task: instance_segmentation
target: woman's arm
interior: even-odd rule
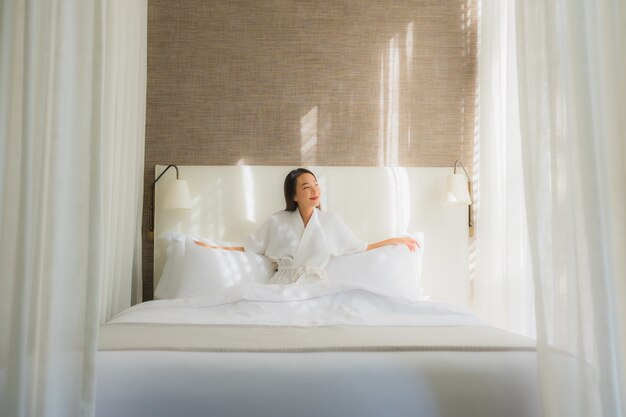
[[[219,246],[209,245],[205,243],[200,241],[194,240],[194,243],[200,246],[207,248],[219,249],[226,250],[232,250],[244,252],[244,248],[243,247],[239,247]]]
[[[366,250],[370,250],[378,248],[389,245],[406,245],[411,252],[415,252],[417,248],[420,248],[420,244],[416,239],[409,237],[395,237],[397,238],[392,238],[381,241],[374,243],[368,245]]]

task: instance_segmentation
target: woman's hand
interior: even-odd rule
[[[230,250],[243,252],[245,251],[243,247],[225,246],[220,246],[210,245],[206,243],[200,241],[194,240],[194,243],[205,248],[214,249]]]
[[[194,243],[197,245],[201,246],[205,248],[210,248],[217,249],[220,247],[210,245],[206,243],[200,241],[194,240]]]
[[[411,237],[395,237],[397,238],[392,238],[382,241],[371,244],[369,244],[366,250],[370,250],[389,245],[406,245],[411,252],[415,252],[419,248],[421,247],[418,241]]]
[[[391,239],[395,242],[392,244],[401,245],[406,245],[411,252],[415,252],[417,249],[421,247],[418,241],[415,239],[411,237],[399,237]]]

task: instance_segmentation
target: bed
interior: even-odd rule
[[[282,180],[291,167],[179,167],[181,178],[188,180],[194,204],[191,211],[166,210],[161,205],[163,195],[157,188],[155,226],[155,271],[157,300],[139,304],[121,313],[101,328],[97,361],[96,416],[382,416],[466,417],[479,416],[540,416],[535,341],[489,326],[468,309],[468,245],[467,208],[442,206],[445,178],[451,168],[375,168],[313,167],[322,187],[322,207],[340,214],[357,235],[371,241],[394,235],[413,234],[423,245],[415,254],[399,246],[330,260],[324,284],[265,285],[272,263],[256,255],[204,249],[192,243],[195,238],[225,244],[240,242],[273,212],[281,209]],[[157,175],[166,167],[157,166]]]

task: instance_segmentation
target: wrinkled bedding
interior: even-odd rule
[[[350,325],[405,325],[424,326],[447,325],[467,325],[488,326],[464,307],[424,300],[411,302],[378,295],[368,289],[366,285],[345,281],[340,283],[274,285],[248,283],[235,285],[207,297],[183,299],[149,301],[132,307],[113,318],[109,323],[150,323],[275,325],[292,326]]]

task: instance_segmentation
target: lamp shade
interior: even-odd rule
[[[190,193],[187,181],[179,179],[177,179],[169,183],[163,202],[163,208],[168,209],[191,209],[191,202]]]
[[[465,175],[461,174],[450,174],[446,180],[446,187],[444,204],[453,205],[469,205],[473,203],[470,196],[468,180]]]

